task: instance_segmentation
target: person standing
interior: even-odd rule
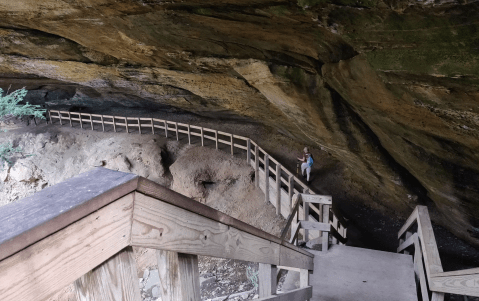
[[[308,147],[305,147],[304,150],[303,157],[301,158],[297,158],[298,160],[303,162],[301,165],[301,170],[303,177],[305,177],[304,173],[306,170],[307,176],[307,183],[309,186],[310,182],[310,174],[313,163],[313,160],[312,155],[309,151]]]

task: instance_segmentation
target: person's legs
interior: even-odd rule
[[[309,168],[308,167],[308,164],[306,163],[302,163],[301,168],[302,175],[304,176],[304,173],[305,169]]]
[[[307,181],[309,182],[310,181],[310,177],[311,167],[308,166],[306,169],[307,175]]]

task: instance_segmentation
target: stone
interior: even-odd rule
[[[160,293],[159,290],[158,286],[154,286],[152,289],[152,297],[157,298],[158,298]]]

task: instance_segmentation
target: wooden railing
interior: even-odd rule
[[[295,194],[293,198],[294,206],[293,204],[292,210],[287,220],[287,223],[282,232],[281,236],[282,242],[286,239],[289,229],[291,229],[291,233],[289,243],[293,244],[298,242],[299,229],[304,229],[304,238],[306,243],[310,239],[309,230],[318,231],[318,235],[322,247],[322,251],[327,251],[329,246],[329,236],[331,236],[333,244],[346,244],[346,229],[335,216],[336,215],[331,214],[330,207],[332,203],[331,197],[318,195],[304,194]],[[319,221],[309,221],[309,209],[311,204],[317,204],[321,214],[319,214]],[[302,215],[305,219],[301,221],[299,212],[301,211],[299,204],[303,203],[302,209],[303,213]]]
[[[172,136],[179,140],[179,134],[186,134],[190,145],[192,136],[200,137],[202,146],[205,146],[205,139],[214,141],[217,149],[220,143],[230,146],[230,150],[232,155],[239,150],[246,151],[246,160],[255,170],[255,185],[264,191],[266,201],[272,203],[276,208],[276,212],[286,218],[290,215],[293,204],[293,194],[302,193],[316,194],[285,167],[272,157],[255,142],[249,138],[207,128],[155,118],[126,117],[54,110],[49,110],[48,114],[52,123],[57,118],[62,125],[64,120],[72,126],[74,121],[79,123],[82,129],[85,123],[93,130],[95,125],[101,125],[101,129],[105,132],[105,124],[113,126],[115,132],[118,126],[123,126],[128,134],[131,128],[137,128],[139,135],[147,130],[154,134],[159,130],[167,137]],[[341,234],[346,239],[346,221],[332,205],[329,208],[333,222],[337,220],[342,225]],[[309,218],[300,217],[305,220],[318,221],[323,219],[323,212],[315,205],[310,205],[308,210],[310,214]],[[316,234],[310,234],[310,238],[317,238]],[[306,211],[301,210],[300,214]],[[302,203],[298,206],[303,207]]]
[[[413,212],[399,232],[398,237],[400,244],[398,248],[398,253],[402,252],[406,254],[412,253],[414,257],[414,267],[417,281],[419,285],[419,290],[423,301],[429,300],[438,301],[444,300],[444,293],[448,293],[462,295],[479,297],[479,268],[468,269],[448,272],[444,272],[442,266],[428,210],[426,206],[417,206]]]
[[[28,198],[4,206],[0,212],[0,301],[45,300],[74,281],[78,300],[141,300],[135,262],[132,256],[132,246],[157,249],[157,258],[160,271],[160,290],[163,300],[200,300],[198,261],[197,255],[201,255],[256,262],[260,263],[259,300],[309,300],[313,293],[307,277],[313,268],[314,255],[289,243],[146,179],[132,174],[113,171],[100,167],[43,190]],[[300,288],[280,294],[276,292],[277,266],[300,270]]]

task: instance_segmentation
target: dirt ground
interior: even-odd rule
[[[376,197],[359,185],[360,182],[346,166],[329,155],[326,151],[312,148],[315,161],[311,177],[312,182],[310,186],[318,193],[332,195],[334,204],[349,221],[348,233],[349,245],[386,251],[395,252],[398,244],[397,233],[407,218],[377,205],[372,200]],[[117,107],[105,108],[83,108],[81,112],[122,116],[159,118],[201,126],[249,137],[258,143],[272,156],[277,159],[291,171],[296,172],[296,157],[300,155],[304,145],[284,135],[260,125],[241,120],[220,120],[202,117],[192,114],[180,113],[166,109],[153,112],[141,109]],[[441,227],[433,225],[444,270],[471,268],[479,266],[479,251]],[[90,131],[87,124],[83,130],[75,128],[70,130],[69,125],[59,126],[58,121],[54,125],[22,126],[1,127],[9,130],[5,133],[0,133],[0,141],[4,141],[14,133],[18,135],[31,133],[55,135],[62,131],[69,131],[75,136],[80,130],[87,135],[91,135],[103,140],[111,139],[115,141],[121,139],[122,135],[136,136],[149,141],[146,134],[140,135],[133,129],[129,129],[134,134],[108,132],[104,133]],[[179,188],[174,182],[175,162],[181,162],[174,158],[179,154],[192,152],[194,158],[195,154],[189,147],[184,147],[188,142],[184,135],[177,144],[172,138],[163,142],[161,135],[154,135],[157,141],[169,156],[162,156],[164,171],[162,182],[169,187]],[[202,185],[193,185],[193,190],[183,189],[195,198],[221,210],[221,203],[216,202],[218,195],[224,194],[223,188],[229,185],[225,182],[218,182],[205,178],[200,181]],[[227,214],[236,213],[243,218],[247,217],[250,208],[242,214],[234,205]],[[262,192],[253,189],[248,195],[256,195],[257,199],[262,201]],[[118,167],[124,162],[123,157],[116,158]],[[227,154],[230,149],[226,146],[222,146],[223,154]],[[275,227],[269,226],[263,229],[270,232]],[[68,109],[68,107],[57,106],[51,109]],[[218,189],[219,193],[215,196],[211,189]],[[456,296],[451,296],[449,300],[456,300]],[[215,148],[211,142],[207,147]],[[236,156],[241,160],[243,153]],[[197,138],[193,143],[200,144]],[[41,180],[34,189],[38,189]],[[231,192],[235,191],[234,183]],[[230,196],[237,196],[234,192]],[[188,165],[181,164],[182,168]]]

